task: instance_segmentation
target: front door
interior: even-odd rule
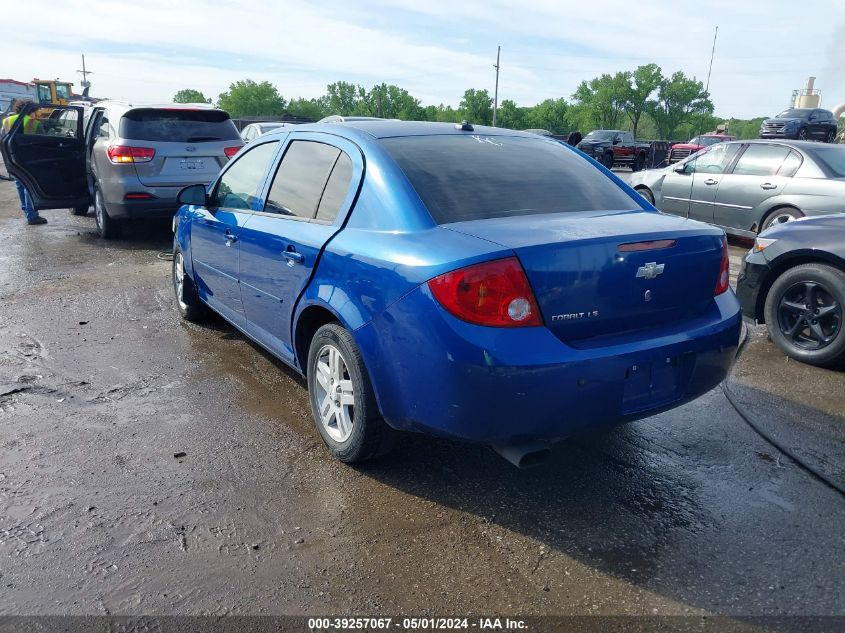
[[[30,106],[24,108],[0,143],[3,158],[9,173],[24,184],[29,192],[37,209],[68,208],[82,206],[90,202],[85,173],[85,142],[83,128],[83,109],[76,107]]]
[[[251,213],[260,207],[260,194],[279,145],[278,140],[255,146],[230,163],[214,185],[208,207],[195,207],[192,212],[190,244],[195,283],[200,297],[214,309],[238,327],[245,328],[245,319],[238,276],[241,231]]]
[[[291,320],[298,300],[310,279],[324,246],[341,227],[350,207],[363,171],[363,163],[360,152],[354,145],[339,138],[320,134],[304,133],[293,135],[285,150],[268,191],[262,212],[253,214],[242,231],[240,272],[241,292],[248,323],[247,331],[281,357],[292,361],[294,357]]]
[[[718,189],[713,221],[718,225],[748,231],[758,229],[762,214],[761,209],[768,198],[782,194],[790,178],[801,164],[801,158],[798,153],[783,145],[754,143],[747,146],[730,172],[724,175]]]

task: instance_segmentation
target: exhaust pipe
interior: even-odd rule
[[[537,441],[529,441],[527,442],[508,444],[495,444],[491,447],[504,458],[518,468],[523,469],[534,467],[544,462],[551,455],[551,450],[548,443]]]

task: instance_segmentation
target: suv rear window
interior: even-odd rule
[[[491,218],[564,212],[619,210],[638,208],[636,202],[589,162],[557,142],[513,136],[443,135],[390,138],[380,140],[383,146],[404,172],[434,219],[438,224]]]
[[[122,138],[134,140],[167,142],[192,143],[240,140],[240,136],[234,124],[227,113],[219,110],[164,109],[139,108],[128,111],[120,120],[119,134]]]

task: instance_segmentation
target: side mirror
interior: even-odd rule
[[[614,138],[612,143],[615,145],[620,143],[621,142],[621,138],[617,137],[615,138]]]
[[[184,187],[177,196],[177,201],[181,204],[185,205],[204,206],[207,204],[207,197],[205,185],[199,184],[195,184]]]
[[[682,163],[684,164],[678,164],[673,167],[673,172],[681,174],[686,173],[686,163]]]

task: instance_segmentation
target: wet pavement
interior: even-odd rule
[[[219,320],[201,327],[180,323],[169,283],[169,263],[156,256],[171,247],[168,226],[146,228],[130,240],[106,243],[94,236],[94,220],[47,210],[48,226],[28,227],[19,219],[13,185],[0,181],[0,614],[561,614],[725,614],[730,615],[843,614],[845,587],[845,504],[842,496],[776,451],[740,418],[719,388],[685,407],[600,434],[579,437],[556,447],[549,464],[519,472],[487,448],[408,435],[388,457],[357,469],[330,459],[313,427],[302,379]],[[842,414],[841,391],[812,396],[817,410]],[[770,393],[744,393],[747,406],[763,412]],[[777,397],[791,400],[787,375]],[[735,270],[742,246],[733,248]]]

